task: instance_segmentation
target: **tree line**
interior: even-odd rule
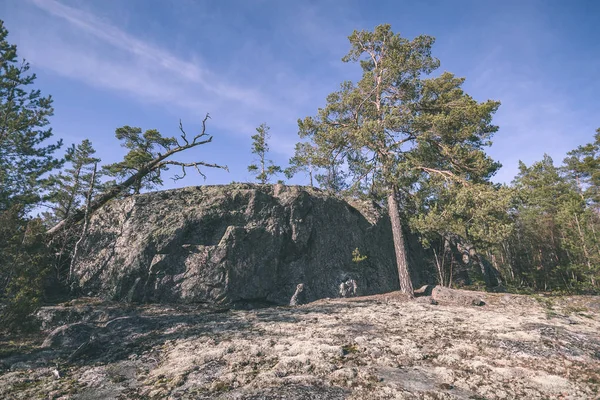
[[[354,31],[349,37],[350,49],[343,62],[357,64],[363,75],[357,82],[347,81],[326,98],[326,105],[311,116],[298,120],[299,143],[285,170],[268,159],[270,133],[267,124],[260,125],[253,136],[251,152],[257,157],[248,168],[260,184],[268,183],[273,176],[282,175],[289,179],[300,173],[307,175],[310,184],[337,194],[370,199],[388,208],[401,290],[412,297],[415,269],[409,263],[407,235],[416,237],[427,252],[435,283],[450,286],[464,284],[484,286],[491,289],[595,291],[599,289],[600,269],[599,215],[600,129],[592,142],[572,150],[558,167],[549,156],[529,166],[520,162],[518,174],[510,185],[492,183],[491,179],[501,166],[484,152],[498,128],[492,121],[500,101],[477,101],[462,89],[465,79],[447,72],[436,74],[440,61],[432,55],[433,37],[422,35],[410,40],[392,32],[390,25],[380,25],[372,31]],[[79,242],[84,239],[90,215],[108,201],[161,187],[166,170],[177,168],[174,180],[182,179],[191,167],[203,177],[205,169],[228,167],[204,161],[184,162],[176,160],[179,152],[210,143],[213,138],[207,131],[207,114],[198,133],[189,136],[180,121],[178,135],[168,137],[153,129],[126,126],[116,129],[115,136],[128,151],[122,161],[102,166],[89,139],[68,148],[63,158],[55,155],[64,143],[54,140],[49,118],[53,115],[52,98],[32,88],[36,78],[26,61],[18,59],[16,46],[8,42],[8,32],[0,20],[0,293],[2,318],[9,324],[30,313],[55,287],[77,289],[71,274]],[[42,210],[36,218],[31,216],[32,210]]]

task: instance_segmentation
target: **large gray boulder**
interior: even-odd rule
[[[75,271],[82,294],[136,302],[202,302],[228,304],[288,304],[298,284],[303,283],[306,301],[337,296],[340,283],[349,279],[356,280],[360,296],[398,290],[398,283],[389,218],[376,204],[365,202],[347,202],[316,189],[279,185],[232,184],[223,186],[202,186],[148,193],[110,202],[92,216],[88,235],[75,262]],[[358,263],[352,261],[352,252],[356,247],[367,259]]]

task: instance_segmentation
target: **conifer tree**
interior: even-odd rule
[[[0,322],[1,320],[0,331],[26,328],[31,320],[31,315],[39,306],[43,298],[44,279],[47,275],[51,259],[50,253],[44,239],[44,228],[40,219],[31,219],[24,216],[23,207],[19,205],[13,205],[10,209],[0,212]]]
[[[42,97],[40,90],[30,89],[36,78],[35,74],[28,74],[30,67],[26,61],[17,59],[17,46],[9,44],[7,40],[8,32],[0,19],[0,213],[17,204],[29,208],[39,200],[42,176],[60,165],[60,161],[54,157],[54,152],[62,145],[61,141],[51,144],[46,143],[52,136],[52,130],[48,127],[49,118],[53,114],[52,97]]]
[[[500,104],[494,101],[478,102],[461,90],[464,79],[445,72],[438,77],[423,79],[439,66],[439,61],[431,56],[432,37],[420,36],[410,41],[392,32],[389,25],[380,25],[373,31],[355,31],[349,38],[351,48],[343,62],[358,62],[362,69],[362,78],[357,83],[343,82],[340,90],[329,95],[326,106],[318,111],[318,115],[299,121],[300,136],[311,140],[318,147],[327,146],[347,165],[350,172],[360,171],[360,176],[353,175],[354,182],[362,181],[366,175],[375,177],[377,185],[386,197],[391,220],[401,290],[412,297],[413,291],[407,260],[402,221],[399,210],[399,197],[407,193],[413,182],[420,176],[439,176],[447,180],[468,181],[473,177],[485,177],[491,175],[496,168],[482,150],[497,129],[491,122],[492,116]]]
[[[582,197],[588,202],[593,203],[596,207],[600,207],[600,128],[596,130],[593,142],[587,144],[579,147],[567,153],[568,157],[564,161],[564,165],[563,169],[569,177],[575,181],[578,190]]]
[[[299,172],[305,172],[309,177],[309,183],[311,187],[314,187],[314,174],[318,164],[316,158],[316,147],[306,142],[296,143],[294,156],[289,161],[289,167],[284,170],[286,177],[290,179]]]
[[[94,165],[100,162],[100,159],[93,156],[96,152],[90,140],[86,139],[76,146],[74,145],[67,150],[65,160],[70,166],[58,174],[50,176],[45,184],[49,187],[49,191],[45,198],[50,204],[52,211],[52,215],[45,216],[52,222],[56,223],[70,216],[72,212],[82,205],[90,185],[90,181]],[[98,186],[99,175],[95,176],[96,181],[94,186]]]
[[[594,287],[598,285],[600,276],[600,242],[596,232],[600,226],[593,204],[589,204],[582,187],[577,181],[576,174],[584,170],[574,171],[570,170],[575,164],[573,158],[574,154],[587,146],[582,146],[570,153],[570,157],[565,160],[566,165],[561,168],[555,166],[553,160],[547,155],[540,161],[528,167],[520,161],[519,172],[513,183],[518,193],[519,203],[515,214],[517,230],[510,241],[511,250],[508,254],[513,266],[517,268],[516,274],[525,285],[540,290],[550,290],[558,287],[571,288],[588,285]]]
[[[207,122],[210,117],[208,113],[203,120],[200,132],[190,137],[183,128],[180,120],[179,129],[181,133],[180,138],[170,137],[163,137],[157,130],[148,130],[142,136],[140,128],[132,128],[128,126],[117,129],[116,134],[117,138],[124,140],[123,146],[130,149],[123,161],[103,167],[109,173],[122,179],[104,185],[100,193],[86,203],[86,207],[80,207],[69,216],[58,223],[46,232],[52,237],[57,237],[78,223],[85,219],[105,204],[115,198],[131,192],[139,193],[142,188],[151,188],[162,183],[161,172],[166,170],[170,166],[175,166],[181,168],[181,175],[177,174],[173,175],[174,180],[182,179],[186,176],[187,168],[193,167],[202,177],[207,178],[200,168],[219,168],[228,171],[228,167],[214,163],[209,163],[202,161],[183,162],[171,159],[178,153],[207,144],[212,142],[213,138],[207,131]]]
[[[121,179],[131,176],[143,169],[146,165],[161,153],[157,150],[167,151],[176,143],[176,139],[169,137],[163,137],[156,129],[146,130],[142,135],[142,129],[138,127],[123,126],[117,129],[115,133],[116,138],[124,142],[121,145],[129,150],[122,161],[104,166],[102,167],[107,175],[117,177]],[[139,194],[142,189],[150,190],[158,186],[162,185],[161,173],[167,169],[166,164],[136,179],[131,188],[132,194]]]
[[[31,88],[36,79],[35,74],[29,74],[30,65],[17,57],[17,47],[8,42],[8,31],[0,19],[0,304],[1,330],[22,326],[42,300],[44,278],[50,258],[48,249],[44,240],[44,229],[40,219],[27,218],[27,214],[40,200],[44,175],[60,165],[61,161],[54,157],[54,152],[61,147],[61,141],[47,144],[53,133],[49,126],[49,118],[53,113],[51,96],[43,97],[40,91]]]
[[[413,200],[417,206],[417,212],[413,213],[409,219],[412,227],[418,232],[425,247],[430,248],[434,255],[434,263],[438,272],[438,277],[440,285],[449,285],[451,281],[451,271],[446,270],[454,262],[452,250],[460,254],[460,261],[479,270],[488,288],[496,287],[502,284],[501,278],[497,272],[492,269],[480,252],[493,249],[508,239],[513,232],[514,222],[509,215],[514,203],[514,191],[508,187],[494,185],[487,183],[474,183],[466,185],[456,182],[447,182],[437,179],[431,179],[421,185]]]
[[[252,136],[252,153],[258,155],[258,160],[254,163],[248,166],[248,171],[256,175],[256,179],[262,184],[266,184],[272,176],[282,172],[281,167],[275,165],[272,161],[267,159],[267,155],[269,151],[268,141],[270,138],[269,132],[270,128],[264,123],[256,129],[257,133]]]

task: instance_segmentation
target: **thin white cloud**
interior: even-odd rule
[[[44,68],[64,77],[86,83],[90,86],[124,94],[139,102],[156,104],[177,116],[192,123],[208,111],[214,118],[214,126],[231,133],[249,137],[259,123],[266,121],[273,129],[272,151],[286,157],[292,156],[297,136],[296,119],[314,113],[329,92],[336,89],[339,82],[331,80],[333,71],[326,67],[301,76],[297,69],[306,57],[316,57],[325,61],[339,51],[339,42],[346,42],[345,36],[349,33],[337,26],[324,29],[317,21],[324,21],[315,7],[299,7],[281,12],[282,20],[275,21],[278,30],[292,28],[293,33],[289,37],[289,48],[297,51],[284,52],[270,44],[256,41],[252,36],[236,38],[236,48],[229,49],[219,61],[201,57],[206,55],[197,46],[183,57],[166,48],[134,35],[129,30],[87,10],[76,8],[56,0],[28,0],[29,4],[34,6],[25,26],[20,32],[22,54],[37,67]],[[341,57],[343,52],[332,58]]]
[[[157,101],[194,110],[199,106],[209,106],[213,109],[223,107],[225,103],[236,104],[246,109],[263,112],[279,108],[260,92],[250,88],[230,84],[195,59],[195,62],[182,59],[159,47],[141,40],[85,11],[68,6],[54,0],[30,0],[34,5],[55,17],[67,21],[74,32],[70,41],[66,41],[57,34],[47,33],[41,41],[38,33],[27,33],[31,38],[27,46],[30,54],[28,58],[40,65],[64,76],[81,80],[93,86],[122,91],[146,101]],[[101,44],[89,40],[82,33],[90,35]],[[230,119],[226,123],[235,126]],[[65,26],[58,28],[65,31]]]
[[[36,6],[57,17],[63,18],[73,25],[105,41],[115,47],[128,51],[140,57],[156,63],[167,69],[182,75],[192,81],[200,83],[208,87],[205,77],[206,72],[194,64],[178,59],[162,49],[152,46],[135,38],[123,31],[107,23],[103,22],[91,14],[78,9],[67,6],[55,0],[31,0]]]

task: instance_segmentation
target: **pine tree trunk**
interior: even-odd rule
[[[414,297],[414,291],[409,271],[406,252],[406,248],[402,228],[395,188],[393,188],[388,195],[388,206],[392,229],[395,252],[399,278],[400,287],[401,291],[410,297]]]
[[[263,185],[267,183],[267,176],[265,170],[265,155],[264,151],[263,151],[260,156],[261,164],[261,169],[260,180]]]

